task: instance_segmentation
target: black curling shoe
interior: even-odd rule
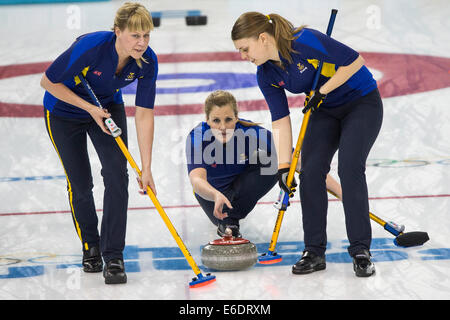
[[[232,234],[231,235],[236,238],[242,238],[242,236],[239,230],[239,226],[237,225],[228,225],[220,224],[218,225],[217,234],[221,237],[227,236],[226,229],[228,228],[230,229]]]
[[[353,268],[357,277],[369,277],[375,274],[375,266],[371,260],[370,258],[370,254],[368,250],[364,250],[360,252],[359,252],[353,256]]]
[[[126,283],[127,281],[127,277],[125,272],[124,263],[122,259],[111,259],[113,260],[107,262],[103,270],[103,275],[105,279],[105,284],[119,284]]]
[[[304,251],[302,257],[292,268],[292,274],[308,274],[317,271],[323,270],[326,268],[326,264],[325,255],[319,256],[314,253],[310,251]]]
[[[82,263],[83,267],[83,271],[89,273],[101,272],[103,268],[103,263],[101,255],[98,247],[92,246],[94,247],[89,248],[89,250],[83,250],[83,258]]]

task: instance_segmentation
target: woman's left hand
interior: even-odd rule
[[[141,189],[139,192],[142,196],[147,194],[147,187],[151,187],[150,188],[156,197],[156,193],[157,195],[156,189],[152,175],[151,170],[142,170],[140,178],[137,178],[139,184]]]
[[[318,109],[321,104],[326,97],[326,94],[323,94],[318,90],[314,92],[311,97],[308,96],[305,100],[304,109],[301,111],[305,114],[310,108],[312,113],[313,112]]]

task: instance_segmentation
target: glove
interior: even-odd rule
[[[309,96],[307,96],[304,103],[304,107],[302,111],[305,114],[310,108],[312,113],[313,112],[318,109],[320,105],[326,97],[326,94],[321,94],[318,89],[316,92],[315,90],[311,97]]]
[[[278,182],[281,189],[287,193],[288,193],[291,198],[294,196],[294,192],[296,191],[295,187],[298,187],[294,176],[291,184],[291,188],[290,189],[287,185],[287,179],[289,172],[290,168],[289,167],[287,168],[283,168],[278,170]]]

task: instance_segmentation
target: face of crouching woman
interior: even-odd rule
[[[225,91],[218,90],[210,94],[205,101],[205,112],[207,124],[209,125],[216,140],[222,143],[228,142],[233,136],[238,118],[238,114],[236,101],[233,95]]]

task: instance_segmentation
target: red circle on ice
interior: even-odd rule
[[[382,98],[386,98],[411,94],[446,88],[450,86],[450,58],[423,55],[365,52],[360,53],[366,61],[367,67],[375,69],[383,74],[377,81]],[[242,61],[238,52],[213,52],[211,53],[166,54],[158,55],[158,63],[167,63],[230,61]],[[40,101],[36,104],[5,103],[0,101],[0,117],[43,117],[43,108]],[[0,80],[15,77],[43,73],[51,62],[34,63],[0,66]],[[198,114],[203,113],[203,103],[196,104],[155,106],[155,115]],[[269,110],[264,100],[255,100],[239,101],[239,107],[241,111],[262,110]],[[303,106],[304,95],[289,97],[290,108]],[[127,105],[126,110],[129,116],[134,116],[134,108]]]

